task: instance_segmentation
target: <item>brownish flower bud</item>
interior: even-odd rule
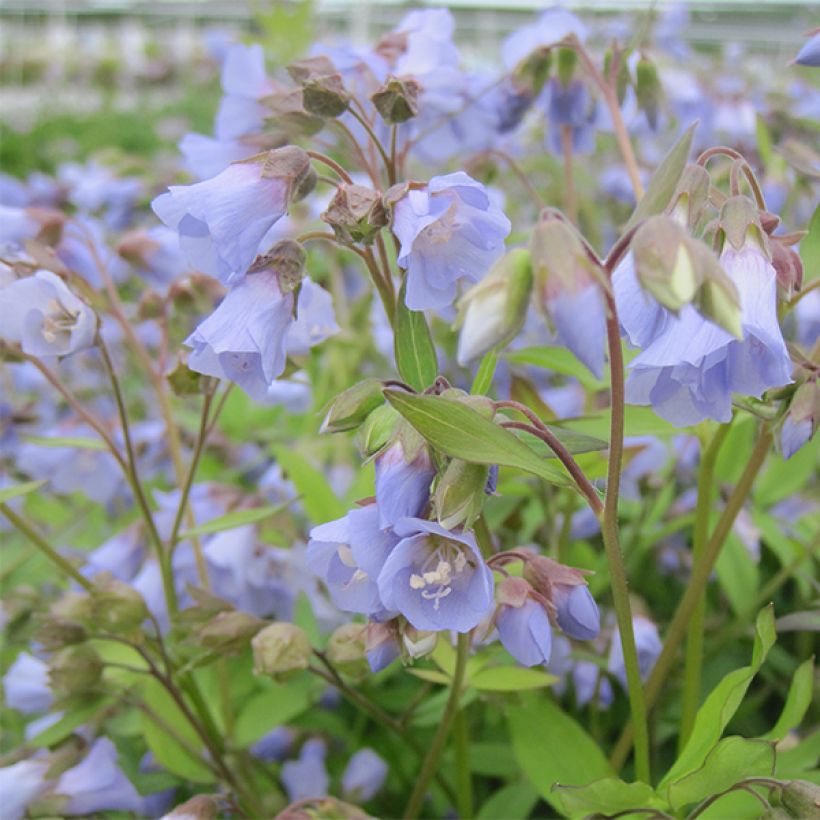
[[[420,88],[417,82],[410,78],[401,78],[390,76],[383,86],[371,96],[371,100],[384,121],[391,125],[404,123],[418,114],[418,96]]]
[[[370,244],[381,229],[388,224],[387,214],[381,196],[378,192],[363,186],[352,184],[341,184],[325,211],[320,218],[331,226],[341,242]]]

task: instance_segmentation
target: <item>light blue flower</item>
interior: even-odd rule
[[[365,802],[373,798],[381,790],[388,773],[388,765],[374,750],[368,747],[364,747],[356,752],[350,759],[342,775],[341,785],[345,799],[357,802]]]
[[[556,45],[567,37],[574,35],[582,42],[586,39],[586,27],[578,17],[560,6],[555,6],[544,11],[535,22],[521,27],[507,37],[502,46],[502,60],[505,68],[510,71],[532,54],[536,50],[549,48]]]
[[[496,624],[501,642],[507,651],[523,666],[533,666],[549,662],[552,645],[552,631],[548,616],[542,605],[528,596],[521,606],[506,605],[499,608]]]
[[[116,747],[107,737],[100,737],[94,741],[86,756],[81,763],[65,771],[60,777],[55,788],[56,793],[68,798],[67,805],[60,811],[69,815],[86,815],[107,811],[118,811],[135,812],[138,816],[142,813],[143,799],[119,766]]]
[[[589,154],[595,149],[595,138],[598,109],[596,101],[591,97],[585,83],[579,80],[572,80],[566,86],[557,78],[552,78],[544,92],[548,120],[547,143],[554,154],[561,155],[563,151],[563,129],[564,125],[570,129],[573,152],[577,154]]]
[[[380,527],[378,505],[371,505],[354,509],[342,518],[314,527],[310,533],[307,557],[315,573],[323,579],[336,606],[345,611],[377,616],[381,620],[386,615],[376,580],[389,554],[399,540],[391,530]]]
[[[602,378],[605,361],[606,322],[606,308],[601,288],[595,281],[590,281],[572,290],[565,288],[545,297],[545,307],[555,328],[557,339],[571,351],[597,378]]]
[[[382,528],[391,527],[403,518],[420,516],[429,501],[431,484],[436,472],[426,446],[421,445],[414,455],[409,456],[401,439],[397,439],[375,458],[375,493],[378,506],[380,524]]]
[[[315,738],[306,741],[302,747],[298,760],[285,762],[282,766],[281,773],[281,779],[289,798],[293,802],[310,798],[317,798],[326,795],[329,787],[329,778],[325,764],[326,747],[323,740]]]
[[[3,688],[6,706],[26,714],[46,711],[52,703],[54,698],[49,686],[49,674],[47,664],[43,661],[27,652],[20,652],[3,677]]]
[[[593,640],[600,632],[600,617],[598,608],[586,584],[578,584],[574,585],[555,583],[552,590],[552,599],[556,609],[556,619],[559,626],[566,635],[577,640]]]
[[[412,310],[441,309],[450,306],[456,297],[458,284],[463,280],[477,282],[504,253],[504,240],[511,230],[511,222],[492,201],[484,186],[462,171],[433,178],[422,188],[411,188],[394,206],[393,229],[401,244],[397,263],[407,271],[406,305]]]
[[[738,289],[740,296],[743,339],[739,340],[705,318],[690,305],[684,306],[677,317],[668,315],[660,332],[630,364],[631,374],[627,382],[626,398],[629,403],[652,406],[659,415],[678,426],[694,424],[708,417],[725,423],[731,418],[732,394],[760,397],[765,390],[791,383],[792,364],[777,320],[775,270],[760,249],[747,245],[739,250],[727,247],[721,255],[721,264]]]
[[[464,633],[472,629],[493,610],[493,578],[491,570],[485,564],[472,534],[449,532],[434,522],[408,517],[397,524],[394,531],[402,538],[389,554],[378,577],[379,594],[386,609],[399,612],[417,629],[434,631],[446,629]]]
[[[221,140],[230,140],[262,130],[265,117],[269,112],[259,101],[271,93],[274,87],[266,75],[263,46],[256,44],[250,45],[234,44],[228,48],[222,67],[221,82],[225,95],[222,100],[216,118],[215,127],[217,138]]]
[[[0,289],[0,337],[8,342],[19,343],[25,353],[35,356],[65,356],[92,346],[96,335],[97,323],[96,315],[90,307],[71,292],[60,277],[50,271],[40,270],[32,276],[16,280]]]
[[[641,680],[646,681],[663,647],[655,624],[647,618],[642,616],[635,616],[632,623],[637,651],[639,669]],[[608,671],[618,679],[626,690],[627,686],[626,671],[620,634],[616,627],[613,637],[607,664]]]
[[[53,782],[46,779],[51,764],[46,758],[22,760],[9,766],[0,768],[0,793],[3,797],[2,808],[2,814],[3,820],[21,820],[25,816],[28,805],[46,791]]]
[[[286,212],[290,184],[283,178],[263,176],[263,163],[250,161],[232,164],[213,178],[187,186],[171,186],[168,192],[157,197],[152,204],[154,211],[165,224],[178,232],[182,251],[192,268],[208,274],[228,285],[241,280],[258,254],[268,249],[260,246],[268,231]]]
[[[813,34],[801,48],[794,60],[795,64],[811,67],[820,67],[820,30]]]
[[[295,293],[291,291],[283,292],[277,272],[273,268],[249,274],[229,291],[215,311],[198,326],[184,343],[192,349],[187,365],[196,372],[234,382],[259,403],[270,403],[269,390],[284,370],[288,353],[300,355],[338,329],[332,317],[332,307],[329,295],[306,278],[302,282],[297,305],[298,319],[294,317]]]

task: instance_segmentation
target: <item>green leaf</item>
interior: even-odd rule
[[[578,723],[549,698],[530,693],[520,697],[520,705],[509,705],[506,710],[513,751],[523,771],[542,797],[556,809],[561,810],[559,795],[551,789],[557,784],[581,785],[613,775],[608,762],[597,744]]]
[[[286,685],[272,685],[270,689],[252,696],[242,707],[237,716],[235,730],[237,744],[243,747],[254,743],[276,727],[287,723],[300,715],[308,709],[313,701],[314,689],[311,685],[312,681],[301,678],[290,680]]]
[[[432,396],[412,396],[399,390],[386,390],[385,396],[401,415],[435,448],[443,453],[472,463],[493,464],[516,468],[533,474],[551,483],[561,486],[574,486],[566,472],[548,463],[513,434],[497,425],[463,403],[447,398]]]
[[[96,699],[80,706],[74,707],[59,720],[36,735],[28,741],[26,745],[38,748],[51,747],[68,737],[76,729],[100,713],[110,704],[114,702],[114,698],[109,697],[101,699]]]
[[[26,442],[46,447],[59,448],[84,449],[101,451],[107,449],[106,445],[101,439],[84,437],[60,436],[42,436],[30,434],[25,434],[22,437]]]
[[[592,390],[600,390],[606,388],[606,383],[594,377],[586,367],[567,348],[554,346],[538,346],[509,351],[504,354],[507,360],[514,363],[531,365],[576,378],[583,387]]]
[[[0,503],[4,503],[16,497],[28,494],[35,491],[47,483],[47,480],[38,480],[14,485],[2,488],[0,488]]]
[[[425,681],[443,685],[447,685],[451,682],[452,678],[443,672],[437,670],[427,669],[416,669],[412,668],[407,671],[413,676]]]
[[[476,816],[477,820],[497,820],[502,817],[506,820],[526,820],[530,815],[538,800],[538,795],[528,782],[518,782],[506,786],[494,792],[491,796],[481,807]]]
[[[750,665],[733,671],[726,675],[707,697],[697,714],[691,736],[681,754],[657,787],[660,794],[671,783],[699,769],[708,755],[717,744],[726,726],[738,708],[753,678],[757,674],[776,638],[773,609],[771,605],[761,610],[757,617],[752,661]]]
[[[302,503],[309,519],[315,524],[323,523],[343,516],[347,511],[345,505],[337,498],[324,473],[315,467],[302,455],[295,450],[277,446],[274,450],[274,456],[302,498]]]
[[[406,285],[402,285],[397,304],[394,346],[394,354],[398,370],[403,380],[417,391],[423,390],[434,382],[438,374],[438,366],[436,353],[432,338],[424,313],[408,309],[405,303],[405,293]]]
[[[680,434],[680,430],[655,414],[651,407],[627,405],[625,409],[625,436],[639,436],[652,435],[669,438]],[[609,436],[610,420],[609,410],[593,415],[561,421],[561,427],[582,432],[588,435],[603,438]]]
[[[230,512],[183,532],[179,536],[179,540],[185,540],[192,537],[212,534],[259,522],[279,513],[286,508],[290,502],[286,502],[281,504],[237,510]]]
[[[547,427],[572,455],[579,455],[594,452],[599,452],[608,448],[608,443],[601,439],[554,425],[546,425]],[[539,439],[527,436],[527,440],[535,451],[548,458],[556,458],[555,454],[550,447]]]
[[[683,171],[687,163],[697,123],[693,123],[678,140],[655,171],[644,195],[641,199],[625,227],[624,234],[635,226],[642,220],[648,217],[662,212],[668,205],[674,193]]]
[[[469,685],[479,690],[503,692],[522,691],[550,686],[558,680],[555,676],[539,670],[514,666],[506,666],[504,667],[494,667],[482,669],[469,679]]]
[[[585,786],[555,786],[554,791],[558,796],[567,815],[571,818],[593,815],[610,815],[641,808],[665,808],[665,803],[658,798],[651,786],[641,782],[627,783],[619,779],[610,777],[595,781]]]
[[[214,781],[214,775],[202,759],[193,756],[194,749],[201,755],[203,746],[202,742],[182,712],[164,688],[154,678],[143,683],[143,699],[148,707],[162,722],[162,726],[147,714],[143,715],[143,735],[146,743],[159,763],[171,772],[187,780],[199,783],[210,783]]]
[[[775,764],[775,750],[773,742],[760,739],[750,739],[734,736],[722,740],[708,755],[700,768],[668,784],[667,789],[668,798],[672,808],[677,810],[723,791],[732,785],[748,777],[762,776],[769,777],[773,775]]]
[[[762,737],[765,739],[779,741],[786,737],[788,733],[799,726],[812,702],[814,681],[814,659],[810,658],[800,665],[794,674],[782,712],[775,726]]]
[[[820,205],[817,206],[808,226],[808,234],[801,240],[799,250],[804,269],[805,279],[804,284],[816,279],[820,274]]]
[[[811,734],[804,738],[795,746],[777,750],[776,773],[777,778],[791,778],[802,779],[805,772],[816,770],[817,761],[820,757],[820,727]]]
[[[495,347],[483,356],[477,371],[470,392],[474,395],[486,395],[491,387],[497,364],[498,356]]]

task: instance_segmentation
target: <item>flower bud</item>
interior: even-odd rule
[[[157,319],[162,317],[165,309],[165,299],[156,292],[149,290],[144,293],[140,299],[138,305],[138,320],[143,321]]]
[[[531,100],[540,94],[549,77],[553,61],[553,52],[551,48],[543,47],[534,50],[525,58],[518,63],[513,70],[512,77],[516,88],[524,92],[527,99]]]
[[[546,211],[533,229],[530,246],[532,267],[535,280],[536,292],[542,304],[550,301],[551,297],[565,290],[574,290],[596,279],[601,280],[601,272],[587,254],[581,239],[574,227],[561,216]]]
[[[410,624],[405,624],[401,633],[402,641],[403,653],[407,658],[412,659],[423,657],[431,653],[435,648],[438,638],[438,632],[418,630]]]
[[[265,157],[261,174],[262,178],[273,178],[285,180],[288,184],[288,201],[293,202],[301,200],[312,191],[316,183],[316,175],[309,156],[304,150],[296,146],[290,145],[269,151]]]
[[[352,184],[341,184],[325,212],[321,214],[321,219],[331,226],[338,239],[343,242],[370,244],[381,229],[388,224],[387,214],[380,194],[368,187]]]
[[[734,196],[727,199],[722,205],[718,221],[719,228],[724,238],[734,249],[738,251],[748,244],[752,244],[762,250],[768,259],[770,258],[769,241],[760,219],[760,213],[754,202],[745,196]]]
[[[812,782],[801,780],[791,780],[783,786],[780,795],[781,803],[794,818],[815,818],[820,816],[820,786]]]
[[[398,78],[391,75],[381,88],[370,97],[374,106],[386,123],[392,125],[403,123],[414,117],[418,112],[418,105],[417,100],[420,89],[418,83],[410,78]]]
[[[312,648],[307,634],[299,627],[294,624],[285,622],[275,622],[258,632],[251,641],[254,659],[254,674],[274,676],[307,668],[312,654]]]
[[[788,459],[812,438],[820,422],[820,385],[813,379],[800,385],[794,393],[789,409],[783,420],[780,431],[780,441],[781,449],[784,459]]]
[[[103,664],[97,652],[85,643],[63,649],[52,657],[50,664],[50,685],[57,695],[61,697],[67,697],[84,694],[93,689],[100,681],[103,669]]]
[[[360,449],[367,458],[380,451],[395,433],[400,417],[397,411],[390,405],[385,403],[371,412],[360,427],[358,439]]]
[[[743,337],[740,297],[736,286],[723,269],[711,249],[702,242],[689,238],[688,247],[695,266],[701,273],[702,284],[694,300],[699,312],[739,339]]]
[[[627,87],[632,83],[631,79],[628,62],[625,58],[625,54],[619,50],[614,54],[612,50],[608,50],[605,54],[604,59],[604,77],[609,78],[611,74],[611,70],[612,62],[617,53],[618,61],[617,65],[616,86],[616,91],[619,104],[623,105],[626,95]]]
[[[173,393],[177,396],[198,395],[203,392],[203,384],[206,379],[203,375],[190,369],[187,365],[188,354],[187,351],[182,351],[179,356],[177,363],[174,369],[165,375]]]
[[[93,623],[101,630],[113,633],[126,633],[138,628],[149,615],[147,607],[141,594],[131,586],[108,575],[101,574],[95,577],[95,588],[91,598]]]
[[[774,236],[770,246],[772,258],[772,264],[776,272],[778,289],[780,297],[786,300],[791,299],[795,292],[800,291],[802,284],[804,271],[802,261],[798,253],[792,248],[777,240]]]
[[[399,649],[397,624],[394,620],[385,622],[368,622],[365,637],[365,649],[368,662],[371,672],[375,673],[385,668],[401,654]]]
[[[701,219],[708,202],[708,198],[711,179],[707,170],[702,166],[695,164],[689,164],[684,168],[669,206],[667,212],[684,226],[692,230],[697,226]]]
[[[461,525],[468,528],[481,512],[485,498],[485,488],[487,484],[489,469],[487,465],[469,463],[458,459],[452,459],[440,479],[433,495],[433,502],[439,524],[449,530]]]
[[[351,676],[361,678],[365,676],[369,668],[366,656],[366,645],[367,625],[356,623],[350,623],[341,626],[334,631],[329,640],[326,651],[328,659],[341,671]]]
[[[341,76],[331,61],[325,56],[320,55],[297,61],[289,65],[287,69],[292,78],[302,86],[303,104],[306,111],[321,117],[338,117],[347,110],[349,98]]]
[[[343,392],[333,400],[319,431],[335,433],[355,429],[362,425],[371,413],[384,404],[383,389],[383,383],[377,379],[370,378],[362,381]]]
[[[462,365],[483,355],[492,348],[508,343],[521,328],[526,317],[532,286],[533,277],[529,251],[518,249],[508,253],[497,262],[484,279],[470,289],[462,298],[459,305],[461,331],[459,338],[457,361]]]
[[[49,612],[38,619],[38,626],[36,634],[36,639],[45,649],[54,650],[84,641],[86,637],[86,625],[91,623],[92,602],[89,595],[70,592],[53,604]]]
[[[674,219],[660,214],[647,219],[636,232],[631,243],[636,275],[642,287],[647,291],[663,306],[674,312],[691,302],[700,284],[700,272],[694,266],[686,232]]]
[[[248,643],[260,630],[264,626],[265,622],[248,613],[233,610],[221,612],[196,630],[195,635],[197,642],[205,648],[216,650],[226,654],[236,653],[243,650]]]
[[[224,797],[217,795],[207,795],[201,794],[193,797],[176,807],[168,813],[164,815],[163,820],[215,820],[218,816],[225,801]]]
[[[280,288],[283,294],[289,293],[297,289],[304,276],[307,257],[304,247],[299,243],[293,240],[286,239],[278,242],[268,251],[255,259],[248,272],[252,273],[272,269],[276,271]]]
[[[272,116],[268,119],[268,124],[281,131],[283,141],[291,137],[299,135],[311,136],[326,127],[323,118],[310,113],[305,109],[302,88],[285,90],[281,89],[260,101],[272,112]]]
[[[657,128],[659,108],[662,96],[662,88],[656,66],[645,57],[641,57],[636,68],[636,94],[639,108],[646,114],[647,120],[653,131]]]
[[[327,820],[369,820],[369,816],[358,807],[342,801],[333,797],[323,797],[300,800],[286,807],[276,816],[276,820],[315,820],[319,818],[327,818]]]
[[[568,86],[572,80],[574,74],[578,59],[577,53],[574,49],[561,47],[557,49],[557,76],[562,85]]]

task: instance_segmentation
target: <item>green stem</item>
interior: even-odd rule
[[[463,633],[458,635],[456,662],[451,688],[450,695],[436,733],[423,763],[404,815],[405,820],[413,820],[419,816],[427,791],[457,712],[461,695],[470,645],[470,633]]]
[[[333,159],[322,153],[310,150],[306,152],[309,157],[314,160],[323,164],[334,171],[345,183],[351,184],[352,180],[343,167]]]
[[[688,585],[666,632],[663,648],[647,681],[645,693],[648,707],[652,708],[656,702],[673,665],[678,648],[686,633],[691,615],[707,584],[715,563],[725,540],[752,487],[757,474],[765,460],[772,442],[772,432],[764,428],[753,450],[745,469],[727,502],[704,552],[702,559],[693,569]],[[611,755],[612,766],[617,771],[623,766],[633,740],[633,726],[627,722]]]
[[[690,619],[686,646],[682,700],[682,710],[678,743],[678,752],[682,751],[691,733],[700,698],[704,638],[705,594],[703,589]],[[710,512],[711,514],[715,464],[719,451],[730,429],[730,424],[725,424],[717,430],[708,447],[703,449],[698,471],[697,498],[693,538],[692,561],[694,567],[701,561],[708,541]]]
[[[457,712],[453,727],[455,747],[457,800],[457,813],[460,818],[471,818],[473,814],[473,793],[469,751],[469,726],[466,714],[467,710],[465,706]]]
[[[639,780],[650,783],[649,739],[646,708],[634,634],[627,579],[619,543],[618,528],[618,503],[623,454],[625,399],[625,375],[617,312],[614,298],[608,291],[606,297],[608,305],[607,332],[611,374],[611,424],[607,482],[601,529],[609,570],[614,605],[623,652],[632,722],[635,727],[635,773]]]
[[[0,502],[0,512],[53,563],[88,592],[94,592],[94,584],[86,578],[36,531],[26,520],[16,514],[7,504]]]
[[[130,429],[123,394],[107,348],[102,338],[98,333],[98,343],[104,367],[111,383],[117,407],[125,445],[127,461],[127,476],[136,500],[156,549],[168,611],[171,618],[178,610],[178,603],[171,564],[158,531],[138,474],[137,461],[130,433]]]

